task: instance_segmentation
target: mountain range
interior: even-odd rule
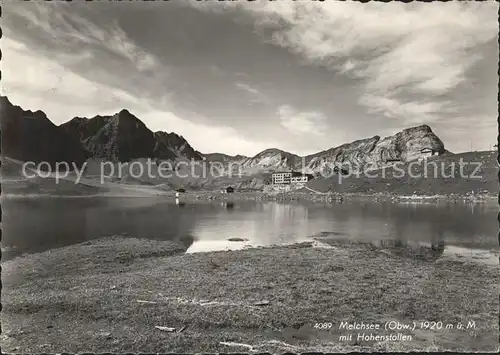
[[[147,128],[143,122],[126,110],[122,110],[113,116],[96,116],[92,118],[76,117],[60,126],[62,130],[80,142],[89,157],[101,158],[111,161],[119,161],[124,162],[140,158],[151,158],[163,160],[173,160],[183,157],[196,160],[203,160],[202,155],[191,147],[183,137],[176,134],[159,131],[153,132]]]
[[[376,135],[370,138],[362,139],[307,156],[301,156],[275,148],[267,149],[252,157],[240,155],[233,156],[221,153],[200,153],[191,146],[184,137],[173,133],[151,131],[141,120],[125,109],[111,116],[76,117],[58,126],[51,122],[44,112],[26,110],[12,104],[6,96],[0,96],[0,105],[1,131],[2,135],[1,150],[3,155],[19,160],[39,162],[45,161],[52,165],[59,161],[73,162],[80,167],[88,158],[97,158],[115,162],[125,162],[142,158],[176,161],[180,159],[206,160],[210,162],[231,163],[239,165],[249,174],[293,169],[312,173],[346,164],[361,166],[368,163],[383,166],[395,161],[407,162],[418,159],[424,155],[422,150],[427,148],[439,154],[447,152],[443,143],[427,125],[412,127],[385,138]]]

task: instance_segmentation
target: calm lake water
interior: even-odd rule
[[[195,202],[178,203],[156,199],[128,198],[105,198],[57,199],[39,198],[39,199],[2,200],[2,249],[7,252],[3,258],[29,252],[38,252],[57,247],[78,243],[100,237],[123,233],[137,237],[164,240],[187,240],[189,245],[188,252],[234,249],[250,246],[291,243],[310,240],[310,236],[323,232],[337,232],[340,239],[358,240],[371,242],[396,241],[429,244],[444,243],[446,249],[472,252],[483,249],[490,250],[498,248],[497,206],[493,204],[437,204],[348,202],[336,204],[255,202]],[[227,241],[231,238],[240,238],[248,240],[243,242]]]

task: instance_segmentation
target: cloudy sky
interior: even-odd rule
[[[2,94],[25,109],[42,109],[56,125],[78,116],[115,113],[125,107],[144,121],[149,128],[182,134],[194,147],[204,153],[213,152],[253,155],[266,148],[275,147],[299,154],[312,153],[361,138],[390,135],[410,126],[428,123],[450,151],[487,150],[496,142],[497,122],[498,2],[379,3],[291,1],[205,2],[172,0],[168,2],[130,2],[68,3],[4,2],[2,19]]]

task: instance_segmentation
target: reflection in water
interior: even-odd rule
[[[310,235],[314,234],[309,228],[308,211],[305,206],[276,203],[250,204],[243,204],[239,207],[245,207],[245,211],[235,210],[232,202],[228,215],[227,206],[224,202],[225,211],[220,211],[197,224],[194,228],[193,232],[198,238],[188,251],[201,249],[222,250],[232,250],[241,248],[250,243],[255,246],[291,243],[307,240]],[[239,242],[226,241],[230,238],[246,238],[249,242],[242,246]],[[252,206],[252,212],[247,211]],[[219,228],[213,228],[214,224]],[[228,219],[229,215],[234,216]]]
[[[222,206],[220,207],[226,208],[224,209],[230,210],[234,209],[234,202],[225,201],[221,201],[220,205]]]
[[[308,210],[306,206],[295,204],[273,203],[266,203],[263,212],[268,216],[256,222],[258,234],[254,236],[255,239],[268,244],[278,244],[298,242],[306,240],[310,235],[310,230],[308,214]],[[273,236],[272,240],[267,238],[264,231],[271,231]]]
[[[239,242],[235,242],[224,240],[201,240],[194,243],[187,249],[186,253],[206,252],[215,251],[221,251],[240,250],[246,247],[254,246],[252,247],[259,246],[254,243],[247,241]]]
[[[2,222],[2,250],[4,252],[1,258],[6,259],[10,257],[26,251],[39,251],[81,242],[85,241],[87,233],[89,210],[74,208],[71,200],[64,203],[54,200],[50,201],[26,200],[20,203],[16,201],[2,201],[2,209],[4,214],[4,218]]]
[[[24,252],[38,252],[54,248],[78,243],[88,240],[111,235],[124,234],[134,237],[163,240],[176,240],[183,235],[191,235],[192,218],[178,213],[177,205],[169,204],[159,205],[151,201],[147,202],[141,199],[120,199],[80,199],[70,200],[54,199],[18,200],[2,201],[2,208],[6,214],[2,226],[3,232],[2,249],[11,249],[10,254],[3,257],[14,256]]]
[[[43,251],[55,247],[78,243],[103,236],[124,233],[134,237],[165,240],[179,240],[189,246],[190,251],[241,248],[250,245],[267,245],[306,241],[310,236],[323,232],[337,232],[339,236],[350,240],[385,244],[391,248],[398,249],[407,248],[412,249],[415,244],[428,246],[426,253],[443,254],[452,246],[474,249],[497,249],[496,206],[480,205],[473,207],[459,204],[441,205],[375,203],[346,201],[342,204],[319,204],[237,202],[216,201],[187,203],[177,200],[166,201],[159,199],[96,199],[67,199],[7,200],[2,201],[3,219],[2,224],[3,232],[2,249],[9,248],[15,253]],[[228,238],[243,238],[249,242],[229,242]]]
[[[404,241],[396,239],[385,239],[378,242],[379,246],[393,254],[401,256],[424,259],[429,260],[435,260],[442,256],[444,252],[445,248],[445,244],[444,240],[438,242],[438,243],[429,245],[425,243],[419,243]]]

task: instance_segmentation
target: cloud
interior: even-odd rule
[[[256,28],[269,41],[299,54],[310,64],[324,66],[335,72],[340,72],[362,81],[362,91],[358,103],[367,107],[369,112],[380,113],[387,117],[404,120],[410,123],[427,122],[437,120],[442,112],[453,112],[461,103],[444,101],[440,96],[450,93],[466,81],[468,70],[483,58],[477,48],[497,39],[497,3],[465,3],[461,2],[404,4],[395,2],[388,3],[330,2],[279,2],[257,1],[252,3],[240,2],[234,5],[255,17]],[[272,36],[264,35],[271,30]]]
[[[256,89],[247,84],[239,82],[236,82],[235,85],[236,86],[241,89],[250,93],[257,96],[258,95],[260,95],[260,92]]]
[[[270,103],[270,100],[260,91],[256,88],[249,84],[237,81],[234,85],[239,89],[246,92],[248,94],[250,94],[250,102],[253,103],[264,103],[262,104]]]
[[[298,135],[303,134],[323,135],[325,131],[326,117],[321,113],[312,111],[308,112],[297,112],[295,109],[288,105],[281,105],[278,110],[281,125],[293,133]]]
[[[35,31],[38,36],[44,36],[47,43],[59,48],[70,48],[78,52],[73,54],[75,58],[80,52],[88,57],[88,53],[98,48],[120,58],[129,60],[139,72],[151,71],[162,65],[159,59],[146,51],[129,39],[116,20],[112,20],[104,27],[100,27],[85,17],[78,15],[76,11],[72,11],[71,4],[62,2],[42,3],[33,3],[25,4],[9,4],[7,8],[11,17],[17,17],[27,22],[27,31]],[[11,32],[12,38],[17,35]]]
[[[368,107],[368,113],[380,113],[389,118],[397,119],[404,118],[405,124],[408,125],[415,125],[425,121],[426,122],[438,119],[446,112],[453,112],[453,108],[447,106],[449,102],[447,101],[435,101],[431,100],[411,101],[404,102],[402,98],[397,99],[388,96],[384,96],[365,93],[359,100],[360,103]]]
[[[275,144],[275,142],[255,142],[247,140],[233,128],[221,125],[210,125],[194,123],[179,117],[168,111],[160,111],[152,107],[148,101],[139,99],[116,87],[99,84],[88,80],[74,73],[53,60],[43,57],[20,42],[7,38],[2,38],[2,51],[7,54],[2,57],[2,95],[7,95],[13,104],[20,105],[23,109],[40,110],[44,111],[52,122],[60,124],[69,120],[76,116],[92,117],[98,114],[103,115],[112,115],[124,108],[128,109],[146,124],[152,131],[173,131],[184,136],[194,148],[203,152],[226,152],[230,154],[244,154],[253,155],[257,152]]]
[[[117,112],[124,107],[133,108],[140,104],[136,98],[120,89],[92,82],[72,72],[54,60],[43,57],[22,43],[3,37],[2,42],[2,49],[5,54],[2,59],[2,95],[7,95],[14,104],[18,104],[27,109],[42,109],[55,123],[59,124],[72,118],[72,115],[92,116],[98,113],[109,114]]]
[[[79,115],[108,114],[125,107],[140,115],[149,111],[166,116],[170,114],[194,124],[192,133],[211,128],[216,129],[210,139],[228,140],[228,152],[238,152],[238,145],[260,149],[262,141],[289,151],[328,149],[334,145],[376,134],[392,134],[411,125],[426,123],[437,129],[444,142],[467,150],[470,144],[461,144],[470,139],[483,139],[487,132],[480,120],[494,119],[496,112],[496,75],[498,47],[496,43],[496,3],[377,4],[373,3],[256,1],[252,2],[195,2],[195,10],[182,2],[151,3],[126,6],[111,2],[90,5],[58,2],[6,3],[2,26],[5,38],[11,41],[4,48],[4,90],[17,103],[28,108],[42,109],[58,122]],[[282,103],[291,103],[282,110],[277,109]],[[177,131],[176,127],[167,126],[163,129]],[[454,126],[454,120],[468,119]],[[274,137],[280,137],[279,144],[273,144]],[[303,139],[308,135],[314,136],[314,140]],[[489,141],[496,133],[491,129]]]
[[[107,41],[107,46],[117,54],[122,55],[133,63],[139,71],[143,72],[146,71],[152,71],[161,66],[159,59],[143,50],[131,42],[127,37],[124,31],[115,23],[110,36]]]
[[[138,115],[144,123],[152,130],[172,131],[185,137],[194,149],[198,150],[204,153],[222,152],[234,155],[239,154],[251,156],[271,146],[275,146],[276,142],[268,141],[253,141],[245,139],[237,130],[231,127],[218,125],[209,125],[193,122],[187,119],[180,118],[171,112],[159,111],[154,111],[150,109],[146,109]]]

